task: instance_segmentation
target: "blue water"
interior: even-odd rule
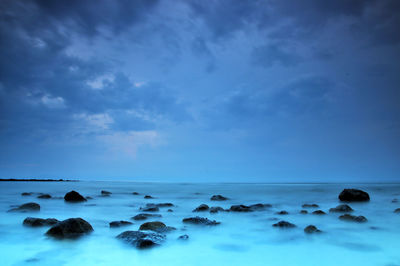
[[[400,204],[391,202],[395,198],[400,198],[400,184],[192,184],[174,184],[111,182],[0,182],[0,265],[202,265],[353,265],[400,265],[400,215],[393,212]],[[137,250],[114,237],[125,230],[137,230],[143,222],[130,220],[135,224],[121,228],[109,228],[109,222],[116,220],[129,220],[133,216],[140,213],[139,208],[148,203],[162,203],[170,202],[176,205],[171,212],[167,212],[167,208],[161,208],[159,213],[164,217],[150,220],[159,220],[178,229],[168,234],[166,242],[161,246],[147,250]],[[44,235],[48,228],[31,228],[23,226],[22,221],[28,216],[46,218],[56,218],[60,220],[73,217],[81,217],[89,222],[94,228],[94,232],[77,240],[53,240]],[[249,213],[198,213],[198,215],[220,221],[221,225],[213,227],[200,227],[182,224],[182,218],[196,215],[191,211],[201,203],[227,208],[235,204],[271,203],[273,207],[268,210]],[[367,203],[356,203],[348,204],[355,210],[352,214],[365,216],[369,221],[364,224],[345,222],[338,219],[339,214],[328,213],[329,209],[340,204],[337,197],[343,188],[353,188],[365,189],[370,195],[371,201]],[[11,206],[33,201],[42,205],[39,213],[7,213]],[[62,198],[69,190],[75,190],[94,199],[78,204],[66,204]],[[320,216],[309,214],[305,215],[299,214],[302,203],[316,203],[328,215]],[[273,218],[286,220],[297,225],[295,229],[283,230],[272,227]],[[316,235],[306,235],[303,230],[309,224],[315,225],[325,233]],[[21,196],[21,192],[50,193],[56,199],[36,199],[37,195]],[[223,202],[210,201],[210,197],[215,194],[221,194],[231,199]],[[100,190],[107,190],[113,193],[110,197],[100,197]],[[184,234],[190,235],[189,241],[178,241],[177,236]],[[282,209],[290,213],[284,216],[274,214]],[[143,199],[146,194],[151,195],[156,199]],[[139,196],[131,195],[134,191],[140,192]]]

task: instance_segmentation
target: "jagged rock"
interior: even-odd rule
[[[209,206],[205,204],[202,204],[200,205],[196,208],[192,211],[194,212],[198,212],[207,211],[209,210]]]
[[[163,233],[168,232],[174,230],[176,230],[176,228],[167,226],[163,223],[159,221],[155,221],[151,222],[148,222],[144,223],[140,226],[139,230],[149,230],[154,231],[159,233]]]
[[[80,202],[87,201],[82,195],[75,191],[71,191],[65,194],[67,195],[64,196],[64,200],[68,202]]]
[[[276,212],[276,214],[281,215],[285,215],[289,214],[287,211],[283,210],[282,211]]]
[[[44,219],[40,218],[27,217],[23,222],[23,225],[28,226],[34,227],[49,226],[53,225],[59,222],[57,219],[51,218]]]
[[[40,195],[36,198],[43,199],[49,199],[53,197],[49,194],[42,194]]]
[[[131,218],[131,219],[139,221],[140,220],[145,220],[149,218],[157,218],[162,217],[161,215],[157,214],[155,214],[141,213],[137,215]]]
[[[301,209],[300,214],[308,214],[308,211],[306,210],[302,210]]]
[[[224,201],[229,199],[221,195],[213,195],[210,199],[210,200],[215,201]]]
[[[310,226],[307,226],[304,230],[305,233],[310,234],[317,233],[321,233],[321,232],[317,227],[313,225],[308,225]]]
[[[178,240],[188,240],[189,238],[190,237],[186,234],[184,235],[182,235],[178,237]]]
[[[113,221],[109,223],[110,228],[115,228],[125,226],[126,226],[134,224],[128,221],[124,221],[122,220],[120,221]]]
[[[21,205],[15,208],[9,210],[8,212],[25,212],[40,211],[40,205],[36,203],[32,202],[30,202]]]
[[[93,231],[92,227],[88,222],[81,218],[70,218],[63,221],[59,222],[49,229],[46,233],[46,235],[57,238],[62,239],[67,238],[71,239],[72,238],[76,238],[89,233]]]
[[[367,219],[363,216],[356,216],[348,214],[344,214],[339,217],[340,220],[347,221],[352,221],[356,222],[361,223],[367,222]]]
[[[153,232],[129,231],[125,231],[117,236],[117,238],[122,240],[134,246],[139,249],[148,248],[162,244],[165,240],[165,235]]]
[[[302,207],[305,208],[319,208],[319,205],[315,204],[303,204]]]
[[[221,207],[211,207],[210,209],[210,213],[217,213],[221,211],[226,211]]]
[[[329,211],[330,212],[334,212],[334,213],[338,212],[342,213],[347,212],[352,212],[353,210],[349,205],[345,204],[340,204],[342,205],[339,205],[334,208],[330,208]]]
[[[289,222],[285,221],[279,221],[279,222],[272,225],[273,227],[286,228],[293,228],[297,226]]]
[[[197,216],[195,217],[185,218],[181,221],[184,223],[200,225],[218,225],[221,223],[214,220],[209,220],[209,219]]]
[[[338,198],[342,201],[350,202],[369,201],[370,199],[369,195],[368,193],[361,190],[355,189],[344,189],[340,194]]]
[[[319,215],[325,215],[326,213],[324,211],[320,210],[315,210],[317,211],[313,211],[312,214]]]

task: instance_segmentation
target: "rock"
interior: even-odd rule
[[[109,223],[110,228],[115,228],[125,226],[126,226],[134,224],[128,221],[124,221],[122,220],[120,221],[113,221]]]
[[[68,202],[80,202],[87,201],[82,195],[75,191],[71,191],[67,193],[66,193],[64,197],[64,200]]]
[[[21,205],[15,208],[9,210],[8,212],[27,212],[36,211],[40,211],[40,205],[36,203],[32,202],[30,202]]]
[[[351,221],[361,223],[367,222],[367,219],[363,216],[356,216],[348,214],[344,214],[339,217],[340,220],[347,221]]]
[[[131,218],[131,219],[136,220],[145,220],[152,217],[155,218],[163,217],[161,215],[157,214],[150,214],[146,213],[142,213],[140,214],[139,214]]]
[[[140,208],[141,211],[148,212],[158,212],[159,210],[160,209],[156,206],[147,206],[143,208]]]
[[[251,212],[255,210],[252,210],[249,206],[243,205],[233,205],[230,207],[230,211],[237,212]]]
[[[319,215],[325,215],[326,213],[324,211],[320,210],[315,210],[317,211],[313,211],[312,214]]]
[[[46,232],[46,235],[57,238],[61,239],[68,238],[68,239],[77,238],[93,231],[92,227],[88,222],[81,218],[70,218],[56,224],[52,227]]]
[[[398,208],[394,210],[394,213],[400,213],[400,208]]]
[[[102,190],[101,191],[101,195],[104,196],[110,196],[112,193],[108,191]]]
[[[276,214],[281,215],[285,215],[289,214],[287,211],[283,210],[282,211],[276,212]]]
[[[20,194],[23,196],[28,196],[32,195],[32,192],[24,192]]]
[[[306,210],[302,210],[301,209],[300,214],[308,214],[308,211]]]
[[[210,213],[217,213],[221,211],[226,211],[221,207],[211,207],[210,209]]]
[[[393,203],[398,203],[398,199],[396,198],[391,201]]]
[[[174,207],[174,204],[170,203],[157,203],[156,206],[161,208],[164,207]]]
[[[140,249],[148,248],[162,244],[165,240],[165,235],[157,233],[144,232],[138,231],[125,231],[117,236],[117,238],[122,240]]]
[[[188,240],[189,238],[190,237],[186,234],[184,235],[182,235],[178,237],[178,240]]]
[[[248,206],[252,211],[263,210],[263,209],[272,207],[272,205],[270,204],[265,204],[259,203],[257,204],[253,204],[249,206]]]
[[[44,199],[49,199],[53,197],[49,194],[42,194],[37,197],[37,198]]]
[[[303,204],[302,207],[305,208],[319,208],[319,205],[315,204]]]
[[[198,212],[207,211],[209,210],[209,206],[205,204],[201,204],[201,205],[194,209],[193,212]]]
[[[289,222],[285,221],[281,220],[283,221],[279,221],[278,223],[272,225],[273,227],[286,228],[293,228],[297,226]]]
[[[40,218],[27,217],[23,222],[23,225],[28,226],[34,227],[49,226],[53,225],[59,222],[57,219],[51,218],[44,219]]]
[[[139,193],[137,192],[132,192],[133,195],[139,195]]]
[[[163,233],[168,232],[174,230],[176,230],[176,228],[167,226],[163,223],[159,221],[155,221],[151,222],[148,222],[144,223],[140,226],[139,230],[149,230],[154,231],[159,233]]]
[[[145,199],[153,199],[153,197],[149,195],[145,195],[144,198]]]
[[[86,200],[89,200],[94,199],[92,197],[88,196],[87,195]]]
[[[168,209],[167,212],[173,212],[173,210],[172,209]]]
[[[210,199],[210,200],[215,201],[224,201],[229,199],[221,195],[213,195]]]
[[[341,201],[352,202],[358,202],[369,201],[370,199],[369,194],[361,190],[355,189],[345,189],[340,193],[339,198]]]
[[[304,230],[305,233],[310,234],[317,233],[321,233],[321,232],[317,227],[313,225],[308,225],[310,226],[307,226]]]
[[[195,217],[185,218],[181,221],[184,223],[200,225],[209,225],[213,226],[214,225],[218,225],[221,223],[214,220],[209,220],[209,219],[197,216]]]
[[[353,210],[349,205],[345,204],[340,204],[342,205],[339,205],[334,208],[330,208],[329,211],[330,212],[336,213],[338,212],[342,213],[347,212],[352,212]]]

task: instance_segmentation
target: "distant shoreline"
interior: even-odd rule
[[[10,179],[0,179],[0,181],[10,181],[14,182],[14,181],[37,182],[78,182],[78,180],[59,179],[16,179],[12,178]]]

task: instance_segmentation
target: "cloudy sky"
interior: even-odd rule
[[[113,180],[201,182],[285,182],[400,181],[400,0],[336,1],[305,0],[299,1],[265,0],[175,0],[104,0],[26,1],[0,0],[0,177],[32,177]]]

